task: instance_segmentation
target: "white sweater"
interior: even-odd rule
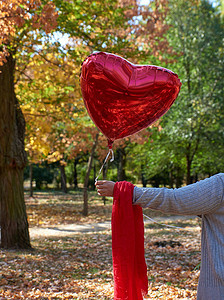
[[[202,215],[201,255],[201,268],[197,294],[197,300],[224,300],[224,173],[220,173],[211,177],[193,184],[178,189],[156,188],[144,188],[134,187],[133,203],[145,208],[149,208],[167,213],[170,213],[186,215]]]

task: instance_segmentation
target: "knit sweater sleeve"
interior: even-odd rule
[[[160,188],[143,188],[135,187],[134,190],[133,200],[133,204],[139,205],[144,208],[149,208],[167,213],[170,213],[186,215],[201,215],[211,213],[218,209],[222,204],[224,200],[224,173],[220,173],[209,178],[202,180],[190,185],[176,189]]]

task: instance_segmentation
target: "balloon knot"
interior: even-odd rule
[[[111,149],[112,149],[113,143],[113,141],[109,139],[108,140],[108,148]]]

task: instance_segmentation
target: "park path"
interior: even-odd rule
[[[60,237],[71,236],[75,234],[82,233],[94,232],[103,231],[107,230],[111,228],[111,224],[110,220],[105,222],[95,223],[74,224],[59,225],[47,227],[33,227],[29,228],[30,236],[32,240],[32,238],[49,237]]]
[[[104,221],[106,222],[93,223],[73,224],[59,225],[47,227],[33,227],[29,228],[30,235],[31,239],[39,238],[44,237],[42,238],[51,237],[64,237],[82,233],[90,233],[108,230],[112,229],[111,228],[111,222],[109,221]],[[152,219],[158,222],[165,223],[163,222],[169,221],[178,222],[178,220],[187,220],[197,218],[196,216],[181,216],[177,215],[179,216],[156,217]],[[144,218],[144,223],[147,224],[153,223],[152,222]]]

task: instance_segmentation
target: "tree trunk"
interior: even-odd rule
[[[194,182],[196,183],[198,180],[198,173],[196,173],[194,177]]]
[[[172,188],[173,188],[174,182],[174,180],[172,170],[170,170],[169,175],[169,187]]]
[[[97,176],[96,173],[96,166],[94,162],[93,171],[93,180],[91,182],[91,186],[92,190],[95,190],[95,180]]]
[[[195,155],[198,149],[200,141],[200,137],[198,136],[196,140],[196,143],[193,149],[191,143],[191,141],[189,144],[187,148],[187,150],[188,150],[186,155],[187,167],[187,184],[192,184],[193,182],[193,177],[191,175],[191,166]]]
[[[141,178],[143,187],[146,187],[147,185],[147,179],[145,178],[144,169],[143,165],[141,165]]]
[[[78,160],[80,159],[76,158],[75,158],[74,163],[74,178],[73,182],[74,184],[74,188],[77,189],[78,188],[78,184],[77,169]]]
[[[107,176],[108,166],[108,162],[107,162],[103,169],[103,180],[106,180]],[[106,198],[104,195],[102,198],[104,205],[106,205]]]
[[[67,193],[67,188],[66,183],[67,179],[66,177],[65,168],[64,164],[60,164],[61,178],[61,190],[65,193]]]
[[[88,186],[90,173],[92,165],[93,158],[98,142],[99,133],[97,133],[91,150],[91,154],[90,154],[87,167],[87,171],[85,177],[84,185],[83,202],[83,215],[86,216],[88,215]]]
[[[187,164],[187,181],[186,179],[187,183],[186,181],[187,185],[188,185],[192,183],[191,180],[191,165],[192,161],[189,156],[189,155],[186,156]]]
[[[181,187],[182,183],[181,169],[178,167],[176,167],[176,181],[175,179],[176,188],[177,188]]]
[[[33,197],[33,165],[34,164],[30,163],[29,169],[29,173],[30,177],[29,175],[30,179],[30,197]]]
[[[126,158],[125,149],[123,148],[118,148],[118,173],[117,178],[118,176],[118,181],[121,181],[126,180],[125,168]]]
[[[15,62],[11,54],[4,65],[0,67],[0,149],[0,191],[1,213],[1,247],[8,249],[12,248],[23,249],[27,249],[31,248],[25,204],[24,198],[23,181],[23,171],[26,164],[26,156],[24,148],[25,121],[14,92],[14,74]]]

